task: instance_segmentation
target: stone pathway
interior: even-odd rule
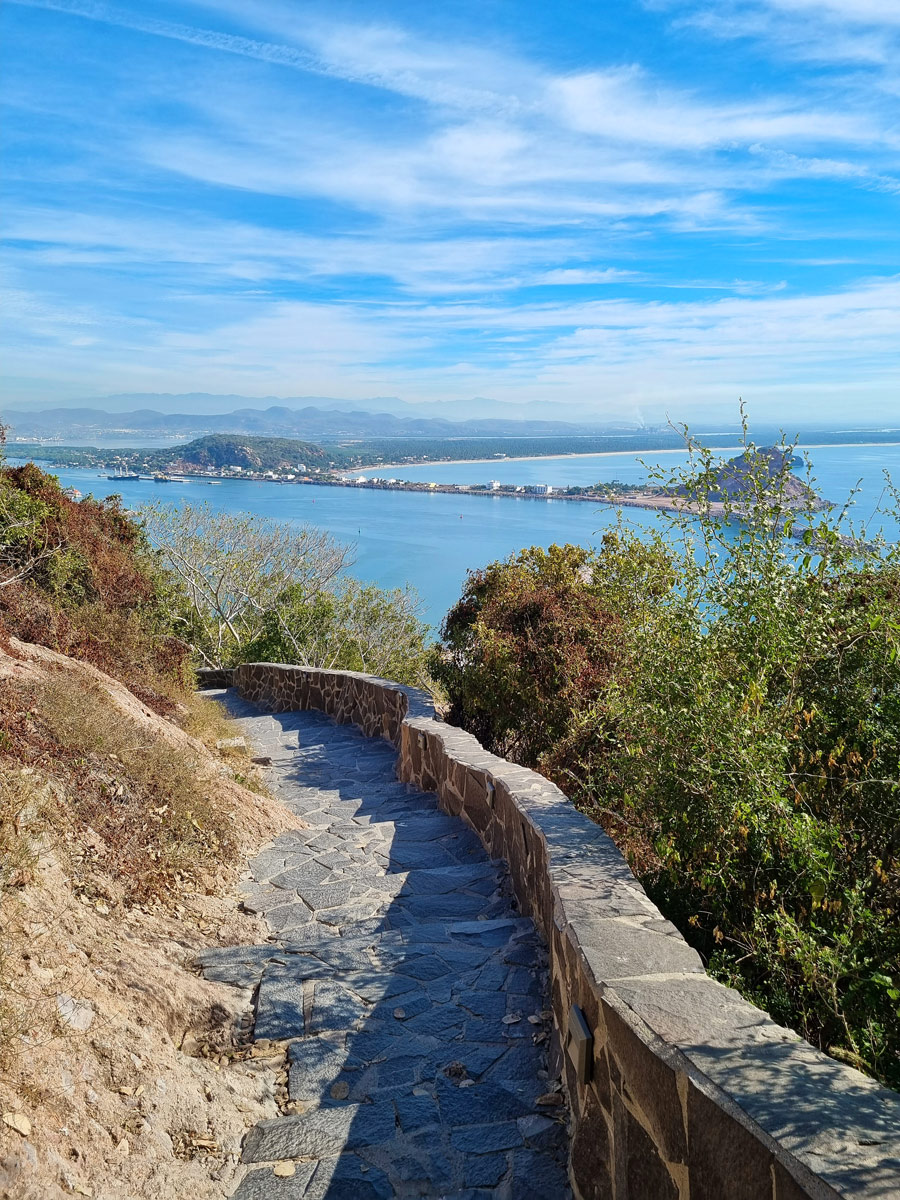
[[[269,945],[213,951],[202,960],[207,977],[258,988],[254,1037],[288,1041],[289,1095],[300,1111],[258,1124],[245,1140],[243,1160],[253,1165],[235,1194],[235,1200],[387,1200],[392,1197],[498,1198],[502,1200],[554,1200],[567,1197],[565,1113],[547,1073],[546,955],[533,924],[516,913],[502,865],[489,859],[476,836],[461,821],[439,812],[435,799],[395,780],[393,747],[314,712],[269,715],[230,692],[212,693],[225,702],[260,754],[272,757],[271,786],[308,827],[288,832],[257,856],[244,889],[246,908],[264,914],[273,934]],[[273,1164],[288,1159],[296,1166],[290,1178],[273,1175]]]

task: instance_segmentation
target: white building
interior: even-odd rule
[[[545,484],[535,484],[529,486],[528,491],[534,494],[543,495],[547,495],[552,494],[553,489],[551,485]]]
[[[495,490],[499,490],[501,486],[500,482],[496,480],[490,480],[488,483],[488,488],[493,491]]]

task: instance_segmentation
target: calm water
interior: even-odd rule
[[[593,545],[617,520],[615,509],[582,502],[489,498],[227,481],[215,486],[199,480],[156,484],[151,481],[116,483],[87,470],[58,470],[60,482],[99,497],[120,492],[130,508],[160,498],[176,503],[209,503],[228,512],[248,510],[270,518],[310,523],[355,546],[354,575],[390,588],[410,582],[420,594],[426,619],[436,626],[460,593],[467,571],[531,545],[565,542]],[[381,468],[366,474],[437,482],[482,483],[494,478],[502,482],[583,485],[613,479],[635,484],[647,476],[636,455],[609,454],[553,459],[436,465],[389,470]],[[857,519],[869,518],[882,491],[885,467],[900,482],[900,445],[809,448],[820,492],[832,502],[841,503],[860,477],[865,481],[853,513]],[[650,512],[627,508],[625,518],[636,529],[654,529],[661,518]],[[683,452],[657,452],[639,457],[673,467],[687,459]],[[884,531],[895,539],[900,533],[892,523]]]

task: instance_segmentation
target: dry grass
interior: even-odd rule
[[[220,704],[195,692],[190,694],[181,707],[185,710],[179,717],[179,724],[187,733],[199,740],[211,750],[222,756],[239,785],[258,795],[271,797],[271,793],[251,759],[251,751],[246,742],[236,745],[226,744],[242,736],[240,727],[228,717]]]
[[[229,864],[238,860],[250,826],[267,810],[241,799],[235,783],[261,791],[247,749],[230,748],[218,758],[204,750],[240,732],[216,702],[192,696],[175,711],[184,733],[173,728],[174,721],[152,716],[123,691],[118,695],[84,669],[47,664],[41,671],[0,678],[0,1080],[22,1070],[21,1044],[42,1045],[60,1034],[59,1015],[45,992],[45,967],[31,961],[35,922],[34,903],[24,898],[56,877],[56,906],[46,911],[49,927],[80,926],[86,913],[114,922],[138,912],[183,920],[216,891]]]
[[[70,898],[106,914],[123,905],[158,903],[176,908],[189,892],[203,892],[219,867],[235,853],[230,807],[216,798],[216,767],[189,746],[177,746],[125,714],[103,687],[70,671],[52,671],[39,681],[0,683],[0,1066],[8,1065],[9,1052],[26,1032],[29,1038],[48,1036],[56,1024],[55,1013],[26,986],[11,987],[7,961],[27,955],[28,927],[19,898],[35,880],[38,857],[49,853],[61,863],[71,885]]]
[[[6,686],[0,696],[0,716],[8,754],[36,772],[52,777],[60,798],[45,820],[47,831],[77,842],[81,863],[73,862],[73,871],[85,877],[98,870],[109,879],[125,901],[139,901],[166,897],[173,885],[198,886],[232,851],[231,814],[215,801],[215,782],[196,756],[156,737],[123,715],[102,688],[62,672],[28,688]]]
[[[31,772],[0,761],[0,984],[4,977],[4,962],[11,949],[16,924],[14,912],[17,891],[31,881],[33,869],[37,858],[38,831],[43,815],[46,794]],[[22,1029],[22,1011],[7,990],[0,986],[0,1052]]]
[[[36,858],[32,833],[40,815],[41,793],[33,778],[33,772],[0,761],[0,901],[8,890],[25,883]]]
[[[0,1194],[55,1200],[74,1194],[214,1200],[238,1185],[235,1149],[249,1126],[278,1112],[270,1088],[251,1059],[245,1068],[230,1039],[246,1018],[251,994],[199,978],[192,967],[194,956],[213,945],[254,944],[265,934],[257,918],[238,912],[230,882],[248,854],[297,821],[274,801],[248,795],[235,783],[236,765],[250,775],[249,757],[212,755],[205,747],[237,733],[214,704],[174,697],[168,709],[89,666],[7,637],[0,631],[0,1111],[20,1114],[32,1124],[28,1142],[0,1122]],[[204,1156],[182,1159],[172,1152],[188,1136],[183,1131],[201,1131]],[[104,646],[135,633],[124,621],[107,630]],[[129,661],[142,649],[137,637],[128,649]]]
[[[245,747],[219,747],[219,743],[240,736],[240,728],[226,716],[225,711],[219,703],[203,696],[196,692],[191,692],[182,702],[183,712],[179,714],[179,724],[187,733],[203,743],[209,749],[226,755],[246,759],[250,751]]]

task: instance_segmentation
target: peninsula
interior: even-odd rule
[[[370,476],[353,473],[382,464],[371,462],[373,455],[361,449],[321,445],[296,439],[251,437],[218,434],[206,436],[180,446],[149,449],[52,448],[31,445],[20,449],[54,465],[106,470],[127,489],[128,482],[148,477],[164,483],[175,477],[208,481],[237,480],[334,487],[553,501],[563,500],[665,511],[699,512],[697,494],[704,495],[704,509],[714,515],[738,514],[749,499],[753,466],[746,452],[732,458],[693,485],[670,488],[627,484],[617,480],[601,481],[589,486],[557,486],[544,483],[518,484],[494,480],[479,484],[410,481],[391,476]],[[782,501],[788,509],[826,508],[827,504],[805,484],[789,474],[784,483]],[[762,461],[764,475],[775,478],[788,451],[776,446],[756,451],[756,467]],[[394,445],[394,460],[386,471],[433,460],[416,453],[399,455]],[[407,451],[421,449],[409,443],[400,443]],[[496,462],[508,457],[504,454],[495,456]],[[458,453],[458,443],[454,443],[452,453]]]

